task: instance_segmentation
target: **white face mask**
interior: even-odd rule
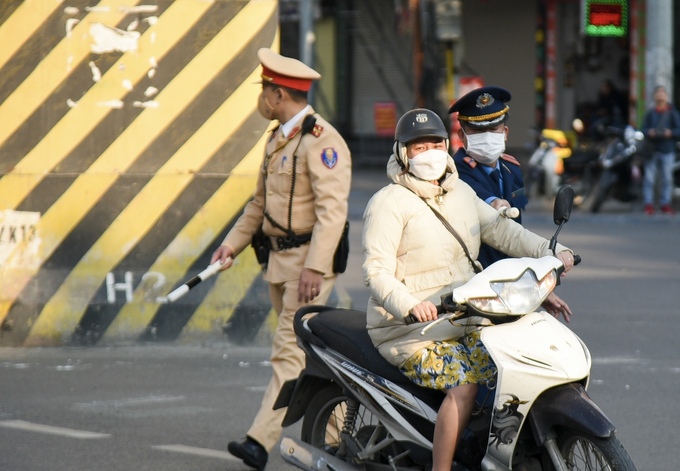
[[[437,180],[445,173],[448,161],[449,154],[445,151],[438,149],[429,149],[409,159],[409,172],[416,176],[418,178],[427,181]]]
[[[467,141],[467,145],[466,150],[468,154],[481,164],[487,165],[491,165],[498,159],[505,149],[505,133],[488,132],[466,135]]]

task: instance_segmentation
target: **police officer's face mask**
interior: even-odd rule
[[[438,180],[445,173],[449,155],[447,152],[439,149],[430,149],[416,155],[409,159],[409,172],[418,178],[427,181],[431,181]]]
[[[486,132],[471,134],[467,134],[463,131],[467,141],[466,152],[478,162],[484,165],[493,165],[505,149],[505,132]]]
[[[258,102],[258,112],[266,119],[273,120],[272,113],[275,108],[269,101],[270,97],[279,89],[277,88],[270,90],[264,88],[261,93]]]

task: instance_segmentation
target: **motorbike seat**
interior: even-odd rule
[[[374,346],[366,328],[366,313],[361,311],[346,309],[331,309],[320,312],[308,321],[308,325],[314,334],[322,340],[326,345],[360,366],[400,386],[430,404],[440,404],[444,396],[441,391],[420,387],[407,378],[398,368],[387,361]]]

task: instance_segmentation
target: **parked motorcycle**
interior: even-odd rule
[[[584,342],[563,324],[545,312],[536,311],[558,282],[563,266],[555,256],[540,258],[506,259],[496,262],[442,299],[439,319],[422,325],[425,332],[435,322],[456,322],[471,316],[482,316],[491,324],[482,328],[481,338],[498,368],[495,380],[480,389],[475,409],[455,453],[455,470],[518,470],[522,471],[585,470],[635,471],[635,466],[616,436],[614,425],[587,394],[592,358]],[[380,355],[367,334],[365,312],[321,306],[307,306],[296,313],[294,323],[298,344],[306,353],[306,367],[297,379],[288,382],[282,387],[275,408],[288,407],[283,423],[287,427],[302,419],[301,440],[284,437],[279,450],[285,461],[303,470],[345,471],[374,470],[412,471],[430,469],[433,433],[438,409],[444,397],[442,392],[417,386]],[[558,227],[550,245],[554,252],[558,234],[570,215],[574,190],[567,186],[557,193],[553,217]]]
[[[597,163],[599,170],[599,179],[593,192],[592,202],[590,206],[590,212],[597,213],[602,209],[602,205],[610,198],[623,202],[631,202],[637,200],[641,195],[643,159],[640,154],[644,141],[644,135],[641,131],[637,131],[629,125],[622,129],[614,127],[607,128],[607,133],[610,137],[606,147],[599,157]]]
[[[532,154],[528,162],[528,169],[525,179],[525,187],[528,197],[536,196],[540,197],[553,198],[560,187],[565,184],[569,184],[575,191],[574,205],[580,206],[589,196],[593,186],[592,168],[597,159],[599,153],[596,147],[584,139],[573,146],[565,131],[554,129],[543,129],[539,136],[539,144]],[[580,120],[576,119],[572,124],[577,136],[582,133],[584,129],[583,124]]]

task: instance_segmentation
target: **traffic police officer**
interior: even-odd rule
[[[503,88],[491,86],[474,89],[462,97],[451,106],[448,113],[458,113],[458,119],[461,125],[458,134],[464,145],[454,155],[454,160],[461,179],[467,183],[474,189],[478,196],[496,209],[503,207],[514,207],[523,210],[528,202],[524,192],[524,183],[519,162],[512,156],[504,153],[509,128],[505,124],[508,118],[509,106],[505,103],[511,100],[511,94]],[[484,267],[507,256],[503,253],[483,243],[478,259]],[[515,220],[521,224],[521,215]]]
[[[271,364],[273,373],[259,410],[244,440],[230,442],[227,450],[255,469],[265,468],[269,452],[280,437],[282,430],[281,423],[286,409],[272,410],[273,405],[283,383],[298,376],[304,365],[304,354],[297,346],[292,324],[294,314],[303,304],[326,304],[338,274],[334,273],[333,258],[347,220],[351,173],[351,158],[349,149],[340,134],[308,104],[307,93],[320,74],[300,61],[282,56],[267,48],[258,50],[258,58],[262,66],[261,81],[262,90],[258,100],[258,110],[266,119],[278,121],[278,125],[271,131],[254,196],[246,205],[243,213],[212,256],[212,261],[222,260],[224,270],[230,266],[233,258],[249,246],[258,232],[263,233],[261,240],[270,252],[261,262],[266,265],[264,279],[268,282],[271,302],[278,315],[278,324],[272,341]]]
[[[504,88],[493,86],[486,86],[471,91],[455,102],[449,109],[449,113],[458,113],[458,120],[461,125],[458,134],[464,145],[453,155],[460,179],[470,185],[478,196],[496,209],[504,207],[515,207],[523,211],[528,202],[524,189],[524,182],[519,162],[512,156],[505,153],[505,144],[509,130],[506,123],[509,117],[509,107],[507,103],[511,98],[510,92]],[[572,313],[567,303],[553,292],[544,302],[542,306],[556,318],[561,314],[568,323]],[[494,262],[508,257],[506,254],[482,242],[478,257],[479,262],[485,268]],[[521,224],[521,213],[515,220]]]

